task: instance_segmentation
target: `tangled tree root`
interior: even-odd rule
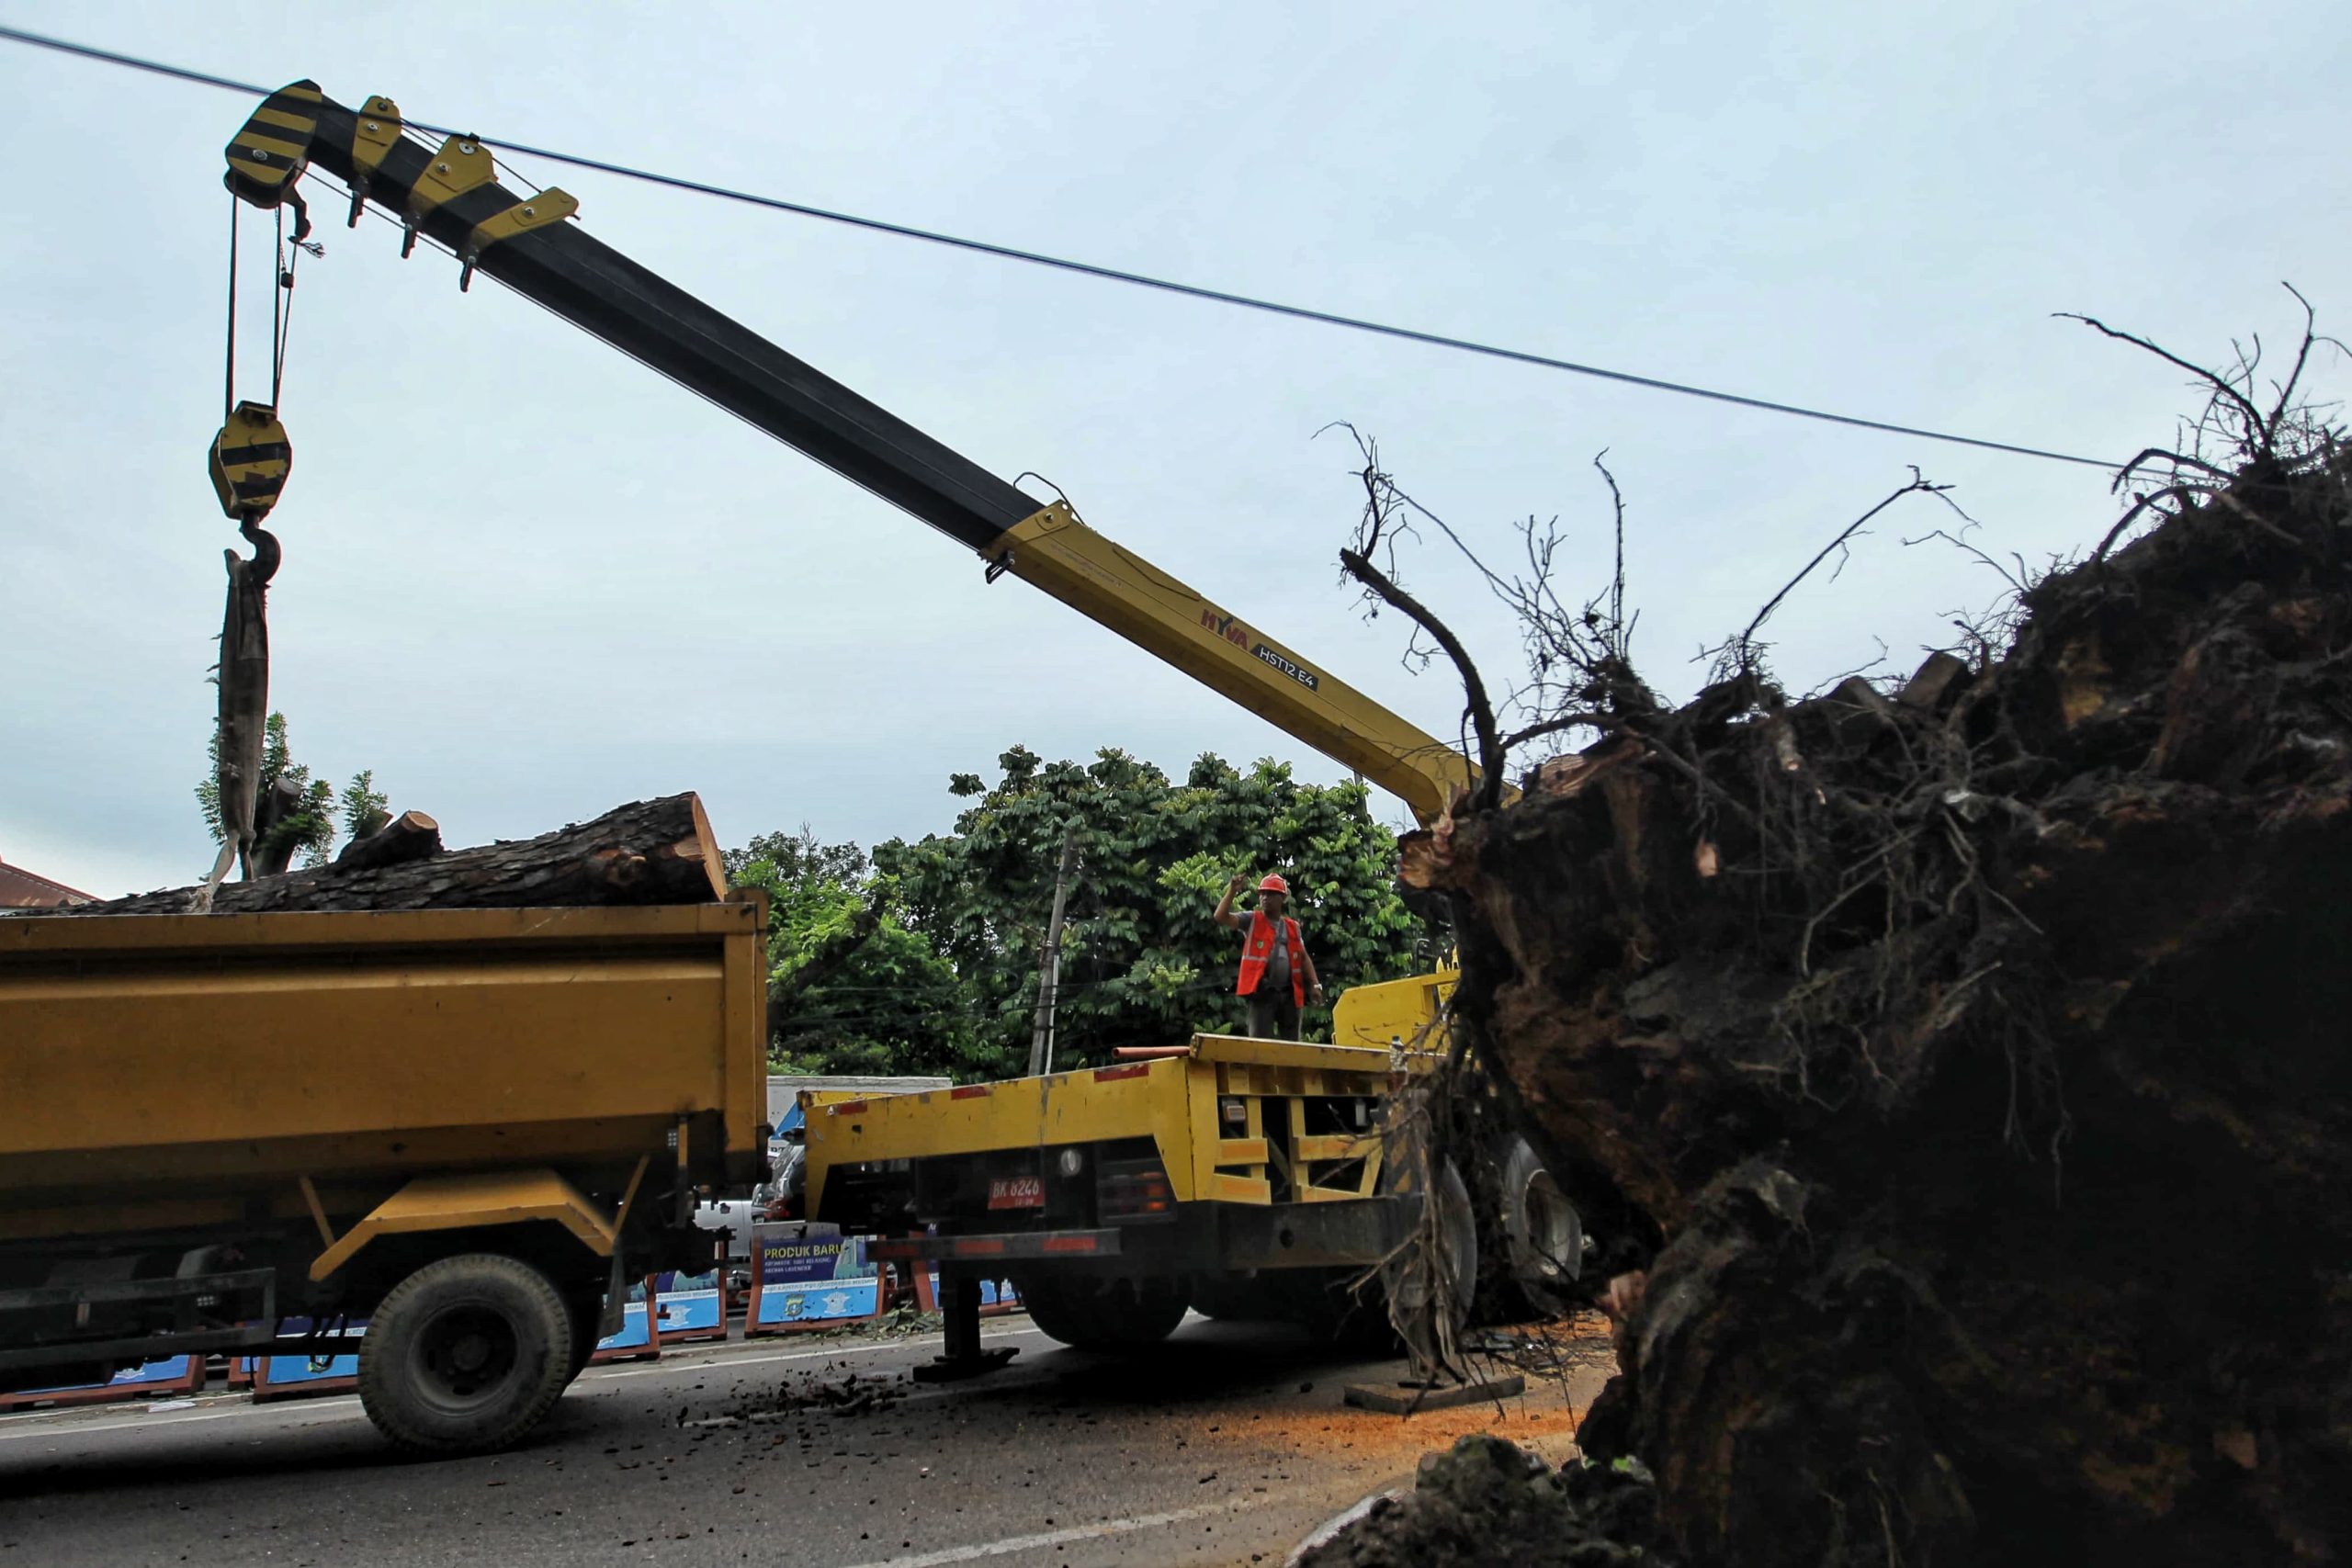
[[[2015,643],[1998,660],[1936,657],[1899,691],[1854,681],[1794,705],[1745,663],[1679,712],[1626,712],[1596,747],[1546,767],[1522,803],[1454,823],[1419,869],[1455,901],[1464,959],[1458,1010],[1559,1163],[1592,1163],[1670,1239],[1638,1290],[1623,1289],[1622,1371],[1582,1435],[1589,1452],[1638,1456],[1656,1475],[1659,1522],[1693,1563],[2194,1563],[2335,1560],[2352,1538],[2352,466],[2332,452],[2317,462],[2256,461],[2128,547],[2030,586]]]

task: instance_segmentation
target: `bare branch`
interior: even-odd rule
[[[2101,561],[2136,517],[2143,512],[2167,500],[2188,502],[2198,493],[2194,488],[2184,484],[2176,484],[2141,497],[2109,531],[2089,557],[2089,561],[2094,564]]]
[[[1622,491],[1604,461],[1608,450],[1604,448],[1592,458],[1592,467],[1599,471],[1608,487],[1612,502],[1614,537],[1614,567],[1609,593],[1610,604],[1607,638],[1611,652],[1621,661],[1628,658],[1630,631],[1624,616],[1624,595],[1626,581],[1624,557],[1625,510]]]
[[[2289,412],[2293,395],[2306,367],[2315,338],[2315,311],[2307,299],[2290,283],[2282,279],[2281,286],[2302,306],[2306,318],[2303,334],[2293,367],[2283,382],[2278,383],[2278,399],[2267,426],[2275,431]]]
[[[1483,681],[1468,653],[1454,634],[1420,604],[1355,549],[1342,549],[1340,559],[1347,572],[1383,601],[1406,615],[1440,645],[1453,661],[1464,687],[1467,711],[1476,734],[1482,776],[1476,802],[1480,809],[1491,808],[1499,799],[1505,760],[1492,710]]]
[[[1506,753],[1531,740],[1559,732],[1581,727],[1589,727],[1607,730],[1617,727],[1619,722],[1616,716],[1602,713],[1579,711],[1556,716],[1517,731],[1503,739],[1501,745]]]
[[[2246,419],[2250,432],[2267,452],[2270,439],[2270,428],[2257,408],[2227,379],[2206,368],[2173,354],[2147,339],[2109,327],[2095,318],[2074,312],[2056,312],[2057,318],[2079,321],[2109,338],[2130,343],[2196,377],[2214,389],[2217,396],[2233,404]]]
[[[1756,633],[1792,591],[1834,553],[1839,550],[1870,522],[1905,495],[1916,493],[1941,493],[1951,487],[1926,481],[1915,467],[1912,482],[1894,491],[1844,528],[1767,602],[1732,645],[1743,665],[1748,663]]]
[[[2177,470],[2183,468],[2196,468],[2226,482],[2233,477],[2228,470],[2199,457],[2159,447],[2148,447],[2119,469],[2110,488],[2111,494],[2129,482],[2137,469],[2151,459],[2160,458],[2172,463]]]

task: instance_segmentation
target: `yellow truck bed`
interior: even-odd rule
[[[0,919],[0,1239],[209,1224],[236,1213],[300,1212],[307,1179],[331,1215],[363,1208],[412,1177],[496,1168],[623,1167],[673,1143],[703,1181],[751,1181],[763,1152],[765,1114],[763,905],[752,901],[665,908]]]

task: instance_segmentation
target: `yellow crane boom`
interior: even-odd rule
[[[990,561],[1136,644],[1405,801],[1424,826],[1443,814],[1455,792],[1474,781],[1476,770],[1460,753],[1216,604],[1184,583],[1088,526],[1067,503],[1056,503],[1003,534]]]
[[[446,244],[462,261],[461,288],[480,270],[927,522],[983,557],[990,581],[1006,572],[1026,581],[1404,800],[1423,824],[1434,821],[1477,773],[1462,754],[1088,526],[1066,502],[1046,505],[600,242],[571,221],[577,202],[554,187],[522,196],[499,184],[490,148],[475,138],[451,135],[436,147],[408,135],[393,101],[374,96],[355,112],[303,80],[271,94],[226,148],[229,187],[265,209],[289,202],[301,172],[316,166],[351,189],[353,223],[371,200],[403,223],[405,255],[419,233]]]

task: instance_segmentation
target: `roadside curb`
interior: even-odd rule
[[[1397,1500],[1409,1494],[1412,1484],[1408,1481],[1386,1485],[1363,1497],[1344,1510],[1326,1520],[1293,1547],[1283,1561],[1283,1568],[1296,1568],[1307,1553],[1330,1541],[1348,1527],[1367,1517],[1383,1502]]]

